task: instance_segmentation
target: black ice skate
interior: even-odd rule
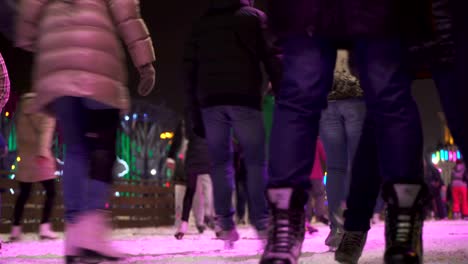
[[[387,209],[385,230],[386,242],[386,250],[384,260],[386,264],[423,264],[423,249],[422,232],[424,217],[423,209],[428,197],[427,186],[420,184],[390,184],[383,187],[383,192],[384,198],[387,204]]]
[[[362,232],[344,231],[342,239],[335,253],[335,260],[342,264],[357,264],[359,259],[361,256],[366,242],[367,236],[367,232]]]
[[[218,240],[219,239],[224,241],[224,248],[229,250],[234,248],[234,243],[239,240],[240,237],[239,234],[235,228],[231,230],[223,230],[219,232]]]
[[[285,188],[283,189],[268,189],[268,198],[272,215],[271,221],[272,221],[268,239],[260,264],[297,264],[300,255],[305,233],[305,215],[304,206],[308,199],[306,190],[294,190],[291,188]]]

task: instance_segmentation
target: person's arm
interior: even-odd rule
[[[38,151],[37,155],[41,157],[51,157],[51,151],[56,124],[56,120],[52,117],[45,114],[36,114],[38,122],[37,126],[39,130],[38,143]]]
[[[17,47],[33,52],[35,51],[35,44],[37,36],[40,17],[43,11],[43,7],[50,1],[47,0],[21,0],[19,5],[18,16],[16,21],[15,44]]]
[[[153,90],[155,83],[155,71],[153,63],[156,60],[152,42],[149,32],[145,23],[141,17],[139,4],[139,0],[109,0],[109,6],[119,34],[125,43],[134,65],[138,70],[140,77],[140,82],[138,86],[138,93],[143,96],[147,96]]]
[[[156,59],[151,38],[149,32],[145,23],[141,17],[139,4],[139,0],[110,0],[109,5],[113,19],[117,27],[118,32],[126,45],[134,65],[134,66],[138,68],[153,63]]]
[[[1,54],[0,55],[0,112],[9,100],[10,92],[10,81],[6,65]]]
[[[260,56],[270,80],[271,86],[274,93],[278,92],[282,76],[283,69],[282,62],[282,52],[280,48],[274,43],[277,41],[269,27],[268,22],[267,16],[263,13],[259,12],[258,16],[259,20],[258,39],[259,47],[258,47]]]

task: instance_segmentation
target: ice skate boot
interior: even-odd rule
[[[103,210],[98,210],[86,213],[78,221],[78,228],[81,238],[78,245],[79,255],[80,256],[85,259],[93,259],[105,261],[119,261],[124,258],[124,254],[117,250],[112,244],[110,237],[111,230],[108,221],[107,213]]]
[[[50,223],[44,223],[40,225],[39,232],[39,238],[42,240],[53,240],[58,239],[58,235],[54,232],[51,230],[51,226]]]
[[[22,236],[22,227],[20,226],[13,226],[10,234],[9,241],[10,242],[16,242],[21,240]]]
[[[332,227],[329,233],[329,234],[325,240],[325,245],[329,247],[329,251],[331,252],[335,252],[340,244],[341,241],[343,236],[344,232],[341,228],[338,228]]]
[[[229,250],[233,249],[234,247],[234,243],[240,239],[239,234],[235,228],[231,229],[233,230],[223,230],[219,232],[219,239],[224,241],[224,249]]]
[[[276,189],[268,189],[267,194],[272,216],[268,239],[260,264],[297,264],[300,256],[305,233],[305,214],[304,207],[308,199],[307,191],[302,189],[282,188]]]
[[[187,231],[188,226],[188,222],[184,221],[182,221],[177,231],[174,235],[177,240],[182,240],[182,239],[186,233]]]
[[[314,233],[318,232],[318,229],[314,227],[309,223],[306,223],[305,227],[308,233],[311,235]]]
[[[357,264],[359,259],[361,256],[366,242],[367,236],[367,232],[344,231],[342,239],[335,253],[335,260],[342,264]]]
[[[383,189],[384,199],[387,204],[387,211],[385,225],[386,249],[383,261],[387,264],[423,264],[423,248],[422,233],[424,217],[423,209],[427,201],[428,195],[427,187],[422,184],[386,184]]]

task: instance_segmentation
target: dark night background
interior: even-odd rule
[[[156,89],[158,90],[145,99],[158,104],[162,104],[179,113],[183,110],[183,91],[181,77],[181,64],[184,41],[191,28],[191,22],[201,15],[207,6],[209,0],[170,0],[166,1],[152,0],[140,0],[142,15],[146,22],[151,33],[157,57],[156,70]],[[440,140],[442,136],[442,129],[438,115],[440,107],[434,85],[431,80],[421,80],[415,82],[413,89],[416,99],[420,107],[423,123],[426,148],[434,147]],[[7,41],[3,37],[0,41],[0,51],[4,57],[12,80],[12,90],[22,93],[30,88],[29,73],[32,60],[31,56],[20,51],[12,49]],[[130,66],[130,82],[129,86],[133,96],[138,98],[134,91],[138,78],[134,69]],[[264,1],[256,0],[256,5],[262,9]]]

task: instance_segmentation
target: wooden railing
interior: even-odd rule
[[[139,181],[131,181],[119,180],[114,182],[112,196],[107,207],[112,210],[113,228],[149,227],[170,225],[174,223],[174,187],[162,187],[159,182],[147,180]],[[19,191],[18,183],[14,180],[6,178],[0,178],[0,188],[4,190],[1,197],[0,233],[9,233],[11,226],[14,207]],[[41,221],[43,202],[45,197],[45,193],[41,185],[37,182],[34,186],[29,199],[25,207],[23,218],[23,230],[26,232],[36,232]],[[63,218],[64,212],[62,190],[60,181],[56,180],[57,194],[50,222],[53,224],[54,230],[61,231],[64,227],[64,223]]]

